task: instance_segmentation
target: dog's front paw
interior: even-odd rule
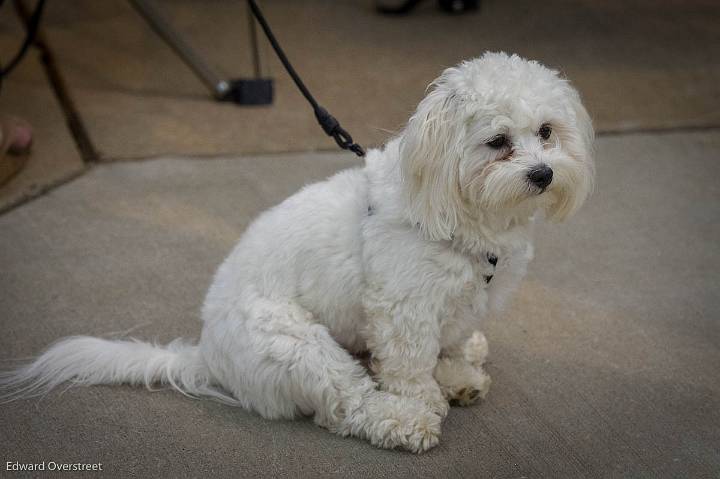
[[[447,388],[444,388],[444,393],[449,402],[454,405],[465,406],[471,405],[486,397],[491,384],[491,378],[486,374],[482,374],[480,378],[473,383],[465,386],[459,386]]]
[[[435,370],[435,377],[445,398],[454,405],[467,406],[485,398],[489,390],[491,383],[490,376],[479,367],[477,367],[463,359],[445,357],[439,360]]]

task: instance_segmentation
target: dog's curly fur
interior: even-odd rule
[[[442,418],[448,413],[448,400],[467,405],[486,395],[491,380],[482,369],[488,346],[478,324],[489,310],[498,309],[520,281],[532,256],[531,227],[536,212],[560,220],[577,211],[593,187],[592,125],[576,91],[554,71],[514,55],[489,53],[442,72],[404,130],[382,149],[369,151],[365,167],[340,172],[327,180],[306,187],[255,220],[215,276],[204,303],[202,335],[198,345],[176,341],[165,347],[137,341],[111,341],[88,337],[65,338],[51,347],[34,362],[1,378],[10,399],[42,393],[67,380],[82,384],[132,383],[141,384],[165,383],[188,395],[212,397],[278,419],[312,414],[317,424],[339,434],[363,437],[379,447],[425,451],[438,443]],[[541,184],[528,176],[542,164],[553,170],[550,184]],[[374,380],[351,354],[369,350]]]

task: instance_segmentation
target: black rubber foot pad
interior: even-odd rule
[[[269,78],[256,78],[254,79],[235,79],[230,81],[230,90],[223,96],[222,100],[236,103],[242,105],[268,105],[272,103],[273,99],[273,80]]]

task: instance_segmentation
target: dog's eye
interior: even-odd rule
[[[542,139],[547,140],[550,136],[552,132],[552,127],[548,124],[543,124],[540,128],[538,132],[539,135]]]
[[[506,136],[504,135],[498,135],[486,143],[489,147],[496,149],[499,149],[507,145],[508,141]]]

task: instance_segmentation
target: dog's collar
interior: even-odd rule
[[[498,256],[493,253],[489,252],[487,254],[486,252],[486,257],[489,263],[495,268],[497,264],[498,260]],[[490,283],[494,275],[485,275],[484,278],[486,282],[486,283]]]
[[[495,268],[497,265],[498,259],[497,255],[491,252],[487,252],[486,257],[487,261]],[[374,213],[374,209],[372,205],[368,205],[367,213],[371,217]],[[484,275],[483,277],[486,283],[490,283],[494,275]],[[454,241],[455,237],[454,231],[450,233],[449,241]],[[420,222],[416,223],[416,227],[420,228]]]

